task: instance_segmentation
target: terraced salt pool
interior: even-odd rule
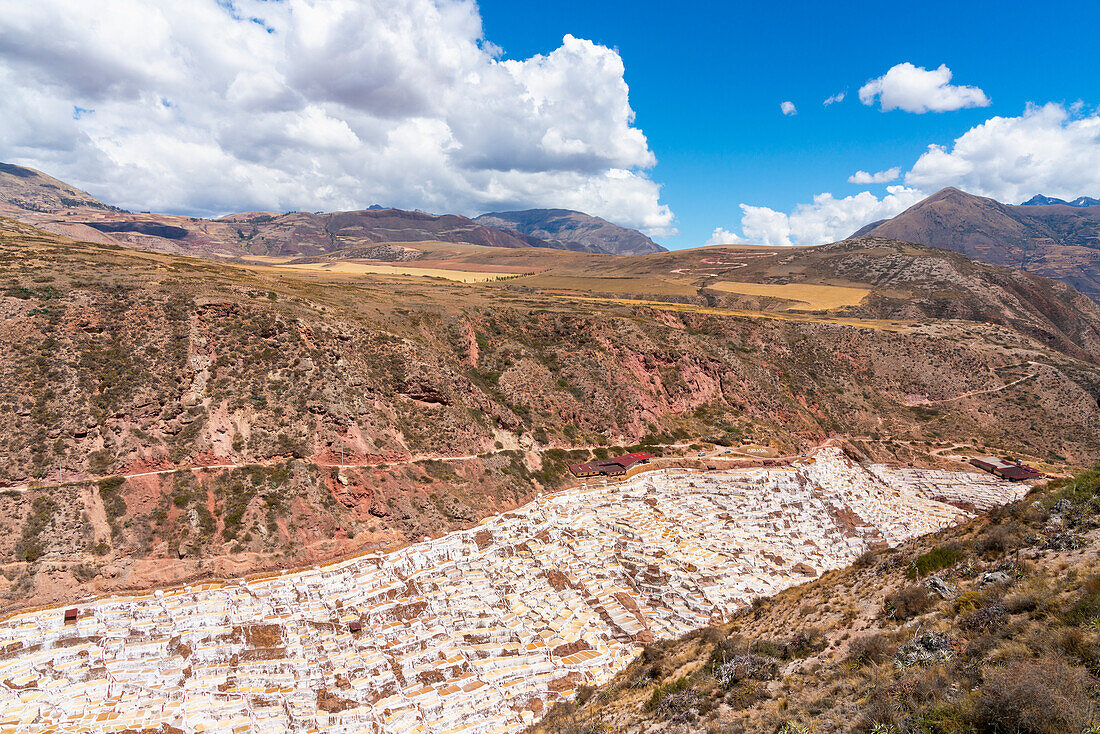
[[[112,732],[169,725],[186,732],[516,732],[557,701],[572,698],[578,685],[603,683],[626,665],[645,642],[722,620],[756,596],[771,594],[855,559],[871,542],[893,544],[966,518],[967,513],[929,497],[940,495],[979,506],[1016,499],[1022,490],[981,474],[867,471],[835,449],[823,449],[799,467],[724,473],[654,472],[615,486],[589,486],[549,496],[465,530],[386,554],[367,555],[313,570],[96,601],[80,607],[77,621],[66,625],[61,608],[18,614],[0,622],[0,731]]]

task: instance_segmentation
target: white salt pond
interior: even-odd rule
[[[600,685],[624,667],[646,642],[721,621],[759,595],[768,595],[850,562],[873,543],[895,544],[970,517],[966,512],[935,498],[982,508],[1016,499],[1026,491],[988,475],[858,466],[836,449],[824,449],[798,466],[725,473],[648,472],[619,485],[578,488],[549,496],[471,528],[385,554],[363,556],[313,570],[122,597],[105,598],[80,606],[77,622],[65,624],[63,607],[19,614],[0,621],[0,732],[113,732],[169,725],[185,732],[331,732],[500,734],[519,731],[557,701],[571,699],[578,685]]]

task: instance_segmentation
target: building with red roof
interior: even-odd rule
[[[993,456],[978,458],[972,458],[969,464],[1007,480],[1016,481],[1035,479],[1044,476],[1041,472],[1030,466],[1017,461],[1013,463]]]
[[[599,459],[584,463],[569,466],[570,471],[577,477],[604,476],[617,476],[625,474],[628,470],[639,464],[644,464],[654,457],[650,454],[645,452],[636,452],[609,459]]]

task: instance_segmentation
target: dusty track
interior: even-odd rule
[[[73,486],[115,478],[130,479],[154,476],[160,476],[188,471],[195,472],[208,470],[231,469],[276,465],[286,461],[288,457],[276,457],[265,460],[218,464],[178,466],[141,472],[98,476],[81,476],[70,481],[55,483],[26,484],[4,487],[0,487],[0,491],[21,493],[31,490],[40,490],[54,488],[61,486]],[[313,460],[305,461],[313,466],[338,469],[401,466],[430,461],[454,462],[475,460],[511,451],[511,449],[501,449],[474,454],[454,455],[428,454],[412,455],[407,458],[387,461],[342,462],[328,462]],[[693,442],[681,442],[666,444],[653,444],[653,448],[688,448]],[[575,446],[564,449],[571,451],[580,450],[591,451],[605,446]],[[543,453],[551,448],[533,450],[534,453]]]
[[[953,397],[934,400],[922,400],[918,405],[950,402],[978,395],[989,394],[999,392],[1037,377],[1039,373],[1037,370],[1022,377],[1002,385],[992,388],[970,391],[962,393]],[[1036,368],[1042,364],[1034,361],[1029,361],[1024,363]]]

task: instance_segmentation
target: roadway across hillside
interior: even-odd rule
[[[3,492],[22,492],[85,484],[116,478],[129,479],[166,475],[188,471],[195,472],[215,470],[273,466],[288,461],[291,457],[272,457],[265,460],[210,464],[180,465],[159,469],[128,473],[118,473],[99,476],[83,476],[58,483],[39,483],[0,487]],[[484,452],[459,455],[419,454],[400,459],[356,462],[331,462],[302,459],[305,463],[318,467],[344,469],[387,467],[400,466],[432,461],[455,462],[475,460],[510,452],[516,449],[496,449]],[[607,447],[603,445],[593,446],[553,447],[534,450],[536,454],[558,449],[570,451],[592,451]],[[691,442],[649,444],[650,448],[673,449],[685,449],[697,444]]]

